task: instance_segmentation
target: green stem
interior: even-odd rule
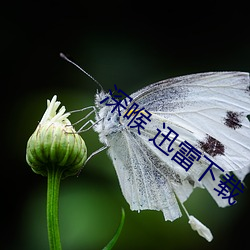
[[[47,222],[48,236],[50,248],[50,250],[61,250],[60,234],[59,229],[59,214],[58,210],[59,206],[58,207],[59,199],[59,194],[60,182],[62,173],[61,169],[57,167],[52,167],[54,168],[48,168],[48,173],[47,194]]]

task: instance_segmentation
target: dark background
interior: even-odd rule
[[[59,57],[59,52],[64,52],[100,82],[106,90],[115,84],[126,92],[131,93],[148,84],[170,77],[199,72],[229,70],[249,71],[250,66],[249,19],[248,7],[236,2],[219,6],[216,1],[188,4],[165,2],[106,1],[76,2],[44,1],[33,3],[21,1],[1,4],[1,63],[2,151],[2,183],[1,192],[3,196],[1,232],[3,249],[48,249],[45,208],[46,200],[46,178],[33,173],[25,161],[26,142],[35,129],[46,107],[46,99],[51,99],[55,93],[68,111],[92,105],[97,86],[92,80]],[[153,211],[131,212],[121,193],[115,171],[104,151],[89,161],[79,177],[71,177],[62,181],[60,196],[60,225],[63,249],[77,250],[84,249],[101,249],[112,237],[120,221],[121,207],[125,208],[126,216],[125,225],[120,238],[114,249],[199,249],[248,249],[249,225],[249,202],[250,193],[247,188],[239,197],[237,205],[223,209],[217,207],[205,190],[196,190],[186,204],[188,211],[199,219],[211,229],[214,239],[210,244],[190,229],[185,216],[173,222],[165,222],[161,212]],[[82,135],[87,145],[89,154],[101,146],[96,135],[91,131]],[[71,117],[72,121],[79,119],[80,114]],[[250,187],[249,175],[244,182]]]

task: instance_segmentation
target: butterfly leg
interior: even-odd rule
[[[77,174],[78,177],[83,168],[90,159],[95,155],[108,148],[108,146],[104,146],[102,147],[90,154],[90,155],[86,160],[84,163],[84,164]]]
[[[99,122],[100,121],[95,122],[91,120],[88,121],[80,127],[80,129],[76,132],[79,133],[85,132],[92,128],[95,124]],[[84,127],[86,127],[90,122],[91,124],[88,128],[84,129]]]
[[[78,110],[71,111],[70,114],[78,112],[82,112],[89,109],[93,109],[91,111],[82,118],[73,124],[72,125],[74,126],[80,123],[85,120],[89,117],[91,116],[94,112],[96,116],[96,110],[95,106],[88,106],[90,107],[86,107]],[[77,133],[79,133],[87,131],[93,127],[97,122],[93,122],[92,120],[89,120],[81,126],[78,130]],[[86,127],[89,123],[93,124],[89,127],[85,129],[83,128]]]
[[[88,118],[91,114],[95,113],[96,115],[96,108],[93,106],[88,106],[90,107],[86,107],[78,110],[71,111],[70,114],[78,112],[82,112],[88,109],[92,109],[88,114],[72,125],[75,125],[79,123]]]
[[[85,166],[87,162],[95,155],[108,148],[108,146],[102,146],[102,147],[90,154],[90,155],[85,162],[84,164]]]

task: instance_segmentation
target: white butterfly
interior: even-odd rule
[[[210,242],[213,237],[209,229],[187,212],[183,204],[196,187],[206,188],[220,207],[228,206],[230,200],[221,198],[214,189],[218,187],[221,174],[225,175],[232,171],[242,181],[250,171],[250,121],[249,117],[250,111],[250,91],[249,74],[241,72],[209,72],[178,77],[165,80],[152,84],[134,93],[130,96],[133,100],[128,104],[124,98],[123,103],[126,108],[120,113],[114,112],[114,106],[104,99],[109,95],[102,90],[96,94],[94,110],[83,119],[87,118],[94,111],[96,115],[96,122],[90,121],[85,124],[91,122],[94,130],[99,134],[99,139],[105,146],[91,155],[88,159],[104,148],[108,148],[108,152],[114,165],[124,197],[130,205],[131,210],[161,210],[166,220],[172,221],[180,217],[181,213],[178,203],[179,202],[188,216],[191,227]],[[175,153],[182,148],[183,142],[194,148],[193,155],[193,161],[191,167],[185,169],[188,163],[179,164],[172,160]],[[147,124],[143,124],[144,128],[140,130],[132,126],[129,119],[124,114],[131,115],[133,112],[148,118]],[[95,79],[70,60],[61,55],[65,59],[72,63],[98,83]],[[211,163],[212,169],[208,169]],[[170,131],[174,131],[171,136]],[[134,107],[135,103],[139,105]]]
[[[178,204],[177,199],[183,204],[190,195],[195,187],[206,188],[220,207],[224,207],[228,205],[227,199],[222,199],[214,189],[218,184],[222,172],[214,164],[212,171],[217,182],[213,180],[209,171],[200,182],[198,180],[211,163],[208,158],[222,168],[225,172],[234,171],[235,175],[242,180],[249,171],[250,165],[250,123],[247,117],[250,112],[250,89],[248,73],[236,72],[213,72],[183,76],[161,81],[146,87],[132,94],[133,101],[127,107],[127,111],[134,102],[152,114],[150,120],[140,132],[128,125],[129,121],[117,112],[111,112],[115,106],[107,106],[106,102],[99,104],[109,95],[103,91],[96,94],[95,104],[96,108],[96,123],[93,127],[98,134],[101,142],[108,147],[108,152],[115,167],[123,194],[132,210],[161,210],[166,220],[173,221],[182,215]],[[178,150],[181,142],[187,141],[205,156],[194,162],[188,171],[172,160],[170,155],[166,155],[155,147],[151,140],[157,135],[157,128],[165,135],[169,133],[168,126],[180,136],[171,144],[174,149]],[[162,138],[158,137],[155,142],[159,145]],[[212,236],[208,234],[207,239],[211,240]],[[166,149],[170,144],[162,145]],[[164,129],[162,123],[166,124]]]

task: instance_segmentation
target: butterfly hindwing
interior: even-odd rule
[[[113,137],[110,143],[109,154],[115,167],[123,194],[129,204],[132,210],[136,210],[138,211],[147,209],[163,211],[166,220],[170,220],[172,221],[181,216],[181,213],[171,185],[172,180],[178,181],[178,176],[163,162],[157,157],[151,149],[144,145],[142,139],[138,139],[138,135],[126,131],[121,134]],[[164,170],[164,174],[160,172],[162,168]]]

